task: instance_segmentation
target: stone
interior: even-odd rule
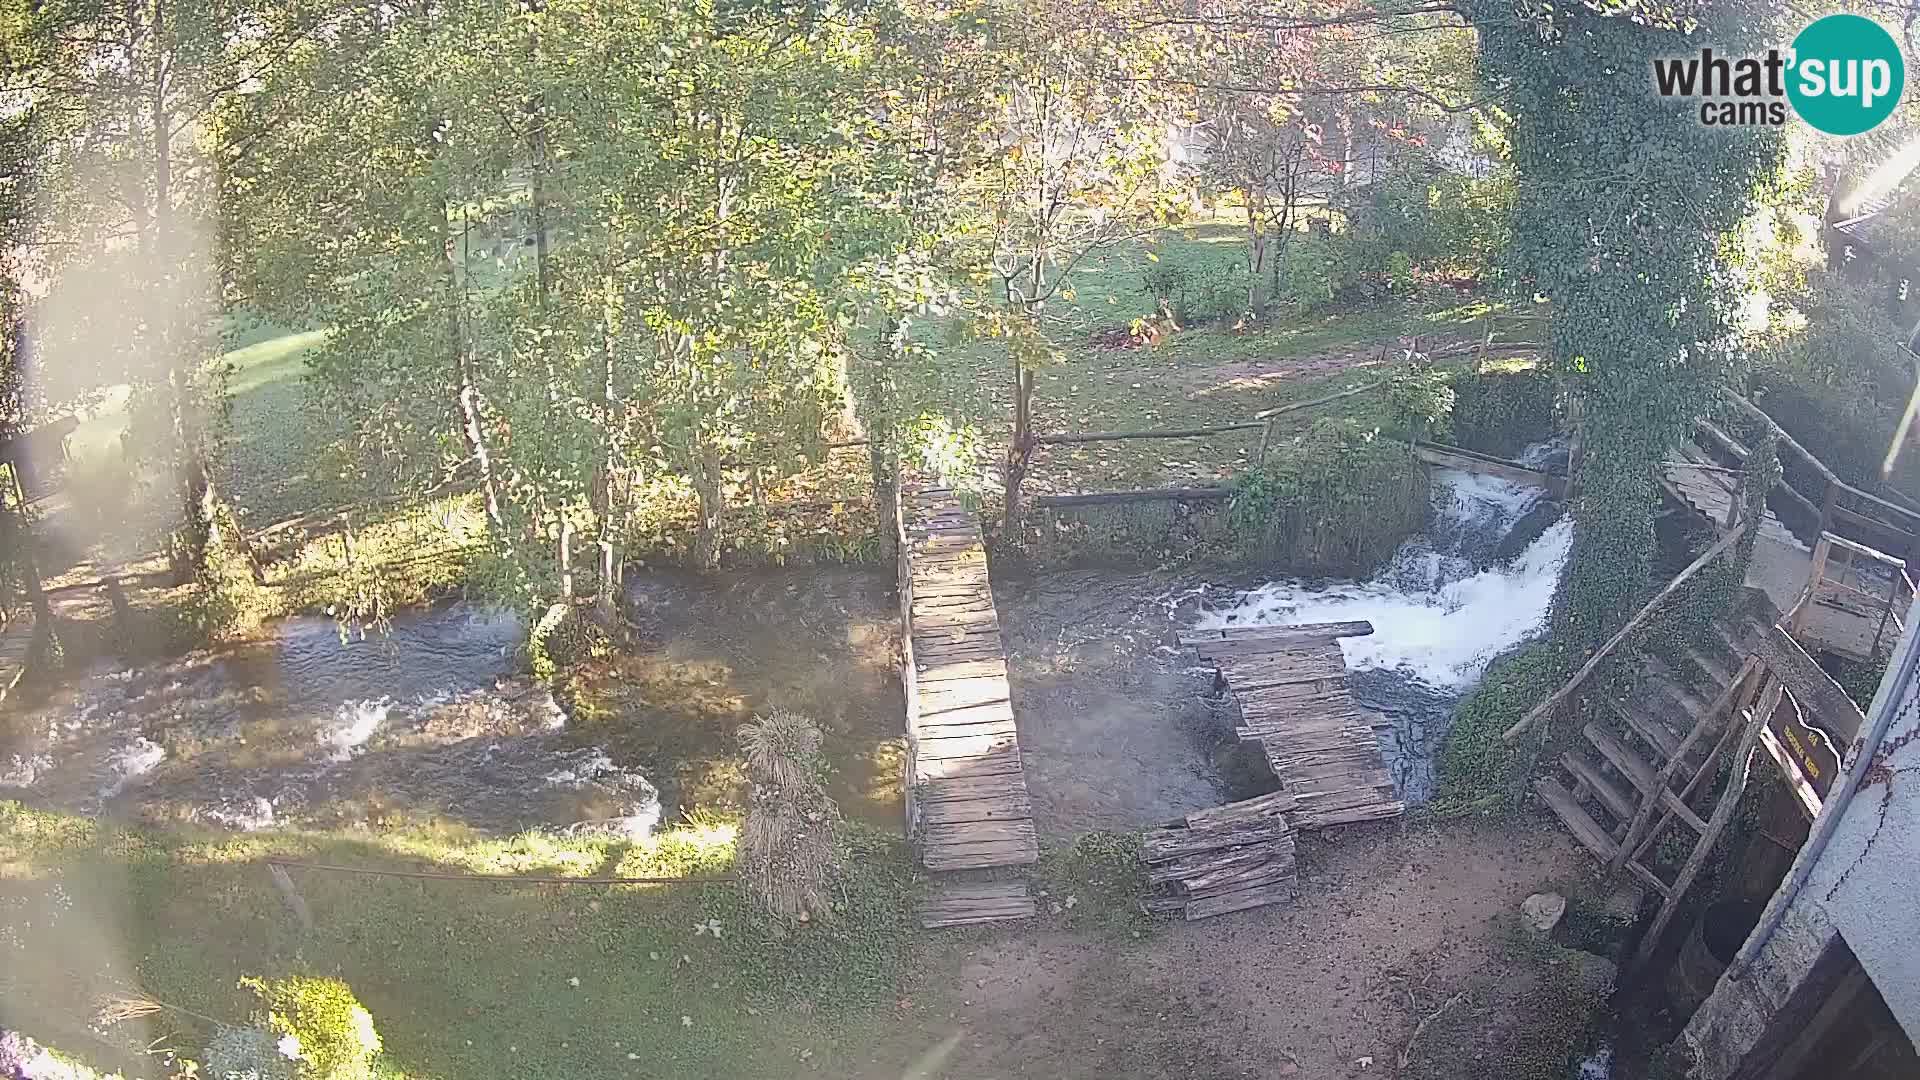
[[[1521,911],[1528,924],[1541,933],[1550,932],[1560,921],[1566,911],[1567,899],[1558,893],[1546,892],[1532,894],[1522,902]]]
[[[1522,553],[1562,516],[1565,507],[1560,503],[1544,499],[1521,517],[1494,547],[1492,558],[1497,562],[1509,561]]]

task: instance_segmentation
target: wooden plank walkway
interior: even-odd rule
[[[903,674],[907,714],[908,762],[907,808],[910,833],[918,840],[923,864],[931,871],[966,871],[1030,865],[1038,860],[1038,844],[1010,699],[1007,670],[980,526],[949,488],[924,488],[902,494],[900,592],[904,625]],[[925,925],[942,925],[1032,914],[1030,900],[1023,911],[1009,890],[988,893],[954,883],[922,911]]]
[[[1236,735],[1261,744],[1276,779],[1292,804],[1285,814],[1295,828],[1305,830],[1395,817],[1405,813],[1385,765],[1374,729],[1379,723],[1354,702],[1347,689],[1347,670],[1338,639],[1372,633],[1372,626],[1364,621],[1286,626],[1251,626],[1189,632],[1178,635],[1179,644],[1195,648],[1202,660],[1215,664],[1218,680],[1234,693],[1242,712]]]

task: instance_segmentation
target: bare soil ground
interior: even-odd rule
[[[1501,932],[1527,894],[1570,879],[1580,869],[1572,844],[1555,829],[1513,831],[1456,823],[1359,828],[1302,842],[1300,899],[1291,907],[1266,908],[1114,939],[1071,928],[1060,918],[930,942],[922,987],[900,1008],[892,1034],[871,1061],[843,1063],[851,1076],[968,1079],[996,1077],[1127,1078],[1328,1078],[1500,1076],[1461,1033],[1512,1025],[1525,996],[1488,992],[1503,985],[1525,987],[1527,978],[1504,951]],[[1434,1024],[1415,1045],[1405,1071],[1397,1063],[1422,1019],[1455,994],[1463,994],[1449,1039]]]

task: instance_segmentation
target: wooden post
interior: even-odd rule
[[[1264,422],[1261,431],[1261,435],[1256,453],[1254,462],[1256,469],[1263,469],[1265,460],[1271,441],[1274,425],[1274,421],[1270,418]]]
[[[1890,576],[1888,594],[1883,605],[1882,615],[1876,630],[1869,652],[1869,659],[1878,655],[1880,645],[1889,621],[1893,616],[1893,612],[1905,577],[1903,568],[1893,567]]]
[[[1832,516],[1840,489],[1838,482],[1830,478],[1827,480],[1821,506],[1818,526],[1821,534],[1831,530],[1832,523]]]
[[[1803,630],[1810,609],[1817,600],[1820,586],[1831,551],[1831,536],[1823,531],[1814,548],[1807,585],[1789,617],[1788,631],[1796,636]]]
[[[1721,793],[1705,831],[1699,838],[1675,880],[1656,918],[1643,937],[1633,963],[1633,968],[1643,968],[1657,947],[1694,878],[1737,809],[1750,775],[1752,760],[1760,731],[1779,702],[1785,685],[1776,678],[1762,697],[1759,706],[1745,723],[1733,760],[1733,768],[1726,790]]]

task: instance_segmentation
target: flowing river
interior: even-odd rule
[[[633,578],[625,606],[649,640],[550,691],[520,675],[523,626],[514,618],[460,603],[401,614],[383,634],[344,640],[331,619],[286,619],[260,640],[127,670],[100,666],[34,703],[0,712],[0,797],[64,809],[252,830],[280,825],[363,826],[411,823],[500,834],[535,827],[639,836],[685,813],[739,811],[744,790],[734,729],[774,705],[812,715],[825,730],[829,790],[849,817],[899,827],[903,705],[896,671],[898,618],[888,571],[811,567],[704,579],[658,571]],[[1205,680],[1165,643],[1174,627],[1370,620],[1375,633],[1343,641],[1356,698],[1393,721],[1385,749],[1404,798],[1417,804],[1432,793],[1434,760],[1456,703],[1493,658],[1540,628],[1569,545],[1570,525],[1556,522],[1526,544],[1508,535],[1542,499],[1539,491],[1477,476],[1436,470],[1430,527],[1370,581],[1274,581],[1248,589],[1185,586],[1168,592],[1164,577],[1085,572],[997,582],[1038,813],[1050,833],[1147,823],[1219,801],[1222,780],[1208,754],[1217,724],[1203,704]]]
[[[294,824],[325,826],[420,824],[498,834],[538,827],[639,836],[686,811],[738,809],[742,791],[733,732],[759,709],[778,704],[816,716],[826,731],[833,766],[828,785],[850,815],[898,827],[900,697],[893,665],[895,612],[885,573],[827,568],[704,580],[661,574],[638,576],[628,600],[653,640],[565,685],[560,696],[521,675],[523,627],[511,616],[460,603],[402,613],[384,634],[344,639],[333,620],[301,617],[280,621],[262,640],[131,669],[97,668],[36,703],[0,714],[0,796],[87,814],[105,813],[247,830]]]

